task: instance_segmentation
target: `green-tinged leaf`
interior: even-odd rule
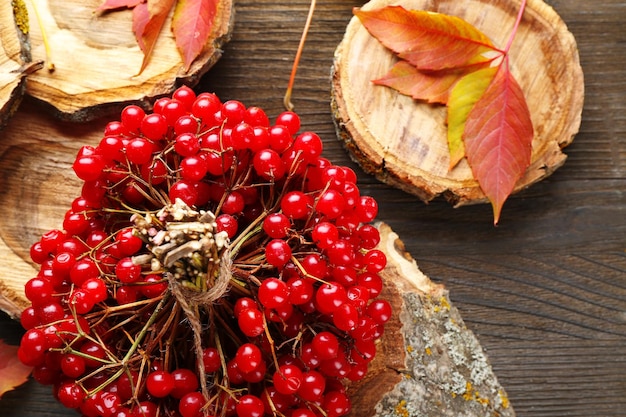
[[[217,11],[217,0],[179,0],[176,7],[172,23],[172,28],[177,46],[183,58],[185,69],[188,70],[192,63],[199,55],[205,46],[211,32]]]
[[[396,90],[402,94],[410,96],[415,99],[433,103],[447,104],[450,93],[454,85],[463,75],[464,71],[459,70],[437,71],[420,71],[412,65],[405,61],[398,61],[386,75],[379,79],[373,81],[374,84],[387,86]]]
[[[22,364],[18,358],[17,351],[18,350],[17,346],[13,346],[6,344],[0,339],[0,398],[8,391],[12,390],[16,387],[26,382],[32,370],[32,368]]]
[[[461,68],[483,62],[491,62],[494,58],[494,52],[498,52],[486,35],[464,20],[454,16],[431,12],[414,10],[407,10],[400,6],[388,6],[376,10],[366,11],[355,8],[354,12],[367,30],[385,46],[416,67],[422,70],[435,71],[454,68]]]
[[[480,99],[491,83],[498,69],[497,67],[488,67],[468,74],[462,77],[455,85],[450,95],[448,102],[448,130],[447,134],[450,157],[450,164],[449,169],[453,169],[465,156],[465,149],[463,141],[463,135],[468,117],[473,107]]]
[[[107,11],[120,9],[125,8],[133,8],[146,0],[105,0],[97,9],[97,11]]]
[[[478,181],[481,188],[492,204],[494,215],[494,224],[498,223],[501,210],[504,203],[513,190],[516,183],[523,175],[530,163],[534,132],[529,110],[520,86],[509,71],[507,58],[500,66],[488,88],[474,106],[467,119],[464,136],[466,155],[474,176]]]
[[[151,56],[160,33],[163,27],[168,15],[176,0],[148,0],[147,3],[143,3],[136,6],[133,10],[133,29],[137,28],[135,34],[138,43],[144,54],[144,58],[139,73],[140,75],[145,68]],[[145,14],[144,5],[146,6],[148,14],[148,20],[145,19]],[[139,22],[136,26],[135,21],[136,16]]]

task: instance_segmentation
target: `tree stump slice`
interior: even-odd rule
[[[416,101],[389,88],[375,85],[370,81],[384,76],[398,59],[368,33],[357,18],[353,17],[336,52],[332,72],[332,106],[338,135],[354,160],[380,180],[417,196],[427,202],[440,195],[456,206],[487,201],[464,158],[454,169],[449,170],[449,155],[447,144],[446,108]],[[583,73],[579,61],[576,41],[556,12],[541,0],[529,0],[521,23],[510,52],[512,73],[523,89],[530,111],[535,133],[532,145],[531,165],[516,185],[514,193],[526,188],[550,175],[565,162],[566,156],[561,150],[571,143],[580,126],[584,95]],[[410,9],[422,9],[461,17],[485,33],[495,45],[503,46],[511,33],[520,5],[520,0],[371,0],[362,9],[374,9],[393,4]]]
[[[31,58],[28,40],[28,16],[24,13],[25,5],[19,2],[15,2],[15,8],[11,1],[4,1],[0,5],[0,128],[4,126],[21,102],[25,89],[25,78]],[[24,6],[21,10],[19,6]]]
[[[222,55],[221,47],[230,39],[234,16],[233,0],[219,0],[211,34],[201,54],[186,72],[171,31],[171,14],[167,19],[158,39],[150,60],[144,71],[139,75],[144,54],[138,46],[132,30],[132,10],[122,10],[105,13],[95,12],[102,0],[34,0],[51,49],[51,60],[55,68],[52,72],[45,69],[28,76],[27,94],[46,104],[55,116],[63,120],[76,121],[88,121],[100,116],[118,113],[126,104],[137,104],[147,109],[156,98],[172,93],[180,85],[194,86]],[[45,60],[46,56],[40,27],[36,23],[34,11],[29,1],[29,13],[31,17],[31,40],[33,60]]]

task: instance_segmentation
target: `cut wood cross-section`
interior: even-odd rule
[[[398,59],[366,30],[355,16],[348,26],[344,37],[335,54],[332,83],[332,105],[339,137],[351,155],[365,170],[384,182],[397,187],[428,201],[441,195],[456,205],[486,202],[485,196],[474,178],[466,159],[451,171],[447,141],[446,108],[416,101],[389,88],[372,84],[372,80],[382,78]],[[541,0],[529,0],[510,52],[511,70],[524,92],[535,131],[532,147],[531,165],[514,187],[517,192],[547,177],[565,162],[566,156],[561,150],[571,143],[580,126],[584,92],[583,75],[574,38],[556,12]],[[370,10],[394,4],[410,10],[427,10],[460,17],[484,32],[496,46],[504,46],[513,28],[520,6],[520,0],[400,0],[372,0],[362,8]]]
[[[230,38],[233,25],[234,13],[233,0],[217,0],[217,8],[211,33],[201,54],[186,72],[171,30],[171,14],[165,23],[145,70],[139,74],[142,65],[143,55],[132,32],[132,10],[124,10],[102,13],[96,11],[102,0],[33,0],[29,6],[31,17],[31,40],[33,60],[46,60],[46,54],[41,27],[48,40],[50,52],[49,63],[54,64],[54,71],[42,70],[29,76],[27,94],[47,104],[48,108],[60,119],[74,121],[85,121],[119,112],[125,104],[135,104],[148,108],[155,98],[172,93],[180,85],[194,86],[222,55],[222,47]],[[41,26],[35,21],[35,11],[40,16]],[[32,9],[32,4],[36,5],[36,11]]]

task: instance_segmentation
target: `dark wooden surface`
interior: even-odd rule
[[[568,160],[552,177],[515,196],[505,205],[500,226],[492,227],[490,206],[484,205],[455,209],[440,200],[427,205],[402,192],[386,187],[359,171],[362,192],[375,196],[380,204],[380,219],[392,225],[427,276],[446,285],[466,322],[480,340],[519,417],[626,416],[626,25],[626,1],[554,0],[550,2],[577,38],[585,77],[586,95],[581,131],[567,150]],[[234,35],[218,65],[203,79],[198,89],[217,92],[223,99],[238,99],[249,105],[263,106],[272,117],[282,110],[282,96],[308,7],[308,1],[241,0],[236,3],[237,11]],[[329,73],[334,51],[351,16],[351,8],[361,3],[348,0],[320,0],[299,71],[293,101],[303,120],[303,128],[316,131],[325,139],[325,157],[356,168],[335,138],[329,107]],[[30,382],[0,399],[0,417],[43,417],[75,415],[54,402],[48,388]],[[1,315],[0,338],[18,344],[21,333],[20,325]]]

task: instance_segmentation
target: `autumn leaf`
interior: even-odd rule
[[[133,8],[139,4],[146,1],[144,0],[107,0],[98,7],[97,11],[108,11],[126,8]]]
[[[448,145],[450,153],[450,162],[449,169],[453,169],[465,156],[465,149],[463,139],[466,123],[469,115],[476,103],[480,100],[492,81],[498,69],[497,67],[490,67],[472,72],[459,79],[452,90],[448,102],[448,129],[447,133]]]
[[[33,369],[22,364],[18,358],[17,353],[18,347],[6,344],[0,339],[0,399],[3,395],[3,394],[26,382],[32,370]]]
[[[217,0],[178,0],[175,10],[172,23],[172,28],[177,46],[183,58],[185,69],[188,70],[192,63],[199,55],[203,49],[211,32],[217,9]]]
[[[145,32],[148,23],[150,19],[150,15],[148,9],[147,3],[142,3],[133,8],[133,14],[132,29],[135,34],[136,40],[141,50],[145,52],[145,44],[141,35]]]
[[[497,51],[486,35],[465,21],[457,17],[433,12],[413,10],[407,10],[400,6],[388,6],[376,10],[366,11],[355,7],[354,12],[366,29],[385,46],[394,52],[400,57],[419,69],[423,70],[434,71],[471,66],[476,64],[489,62],[493,60],[492,52]]]
[[[531,158],[531,145],[534,133],[529,110],[521,88],[510,72],[507,59],[505,59],[484,93],[476,103],[469,114],[465,125],[464,138],[467,158],[474,176],[478,181],[482,190],[492,203],[494,214],[494,224],[498,223],[503,204],[513,190],[515,185],[529,166]]]
[[[460,77],[459,72],[455,71],[421,71],[406,61],[398,61],[387,74],[380,78],[372,81],[375,84],[390,87],[405,95],[407,95],[417,100],[422,100],[431,103],[435,103],[444,104],[448,102],[448,98],[451,90]]]
[[[144,57],[139,72],[141,74],[149,61],[161,31],[164,25],[168,15],[172,8],[176,0],[147,0],[147,3],[141,3],[134,8],[133,27],[138,44],[144,53]],[[148,16],[146,21],[146,8]],[[137,24],[135,19],[138,20]]]

